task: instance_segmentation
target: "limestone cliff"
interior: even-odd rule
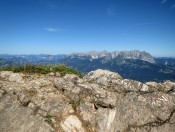
[[[175,83],[168,81],[161,83],[151,82],[143,83],[133,80],[123,79],[119,74],[104,70],[100,70],[93,71],[89,73],[82,78],[80,78],[76,75],[68,74],[61,78],[58,73],[56,74],[52,73],[47,75],[15,73],[8,71],[4,71],[0,72],[0,132],[76,132],[127,132],[131,131],[138,132],[175,132]]]

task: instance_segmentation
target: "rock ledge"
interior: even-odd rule
[[[72,74],[68,74],[63,77],[56,76],[51,74],[45,75],[14,73],[10,71],[4,71],[0,72],[0,129],[1,132],[65,132],[127,132],[131,131],[138,132],[175,132],[175,83],[170,81],[165,81],[164,83],[148,82],[144,84],[140,82],[132,80],[124,79],[117,73],[112,72],[105,70],[99,69],[89,73],[82,78]]]

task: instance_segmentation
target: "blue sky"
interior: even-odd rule
[[[68,54],[72,52],[85,52],[93,50],[101,51],[104,50],[113,51],[120,50],[144,50],[150,53],[154,56],[168,56],[175,57],[175,0],[0,0],[0,54],[6,53],[11,54],[60,54],[64,53]]]

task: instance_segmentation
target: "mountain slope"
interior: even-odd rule
[[[137,59],[126,59],[119,57],[114,58],[116,59],[106,60],[106,58],[90,59],[88,58],[90,57],[79,57],[75,56],[73,57],[67,56],[66,59],[65,64],[66,64],[73,67],[77,69],[81,72],[86,73],[92,70],[101,69],[107,69],[112,71],[117,72],[123,76],[125,78],[136,80],[143,82],[152,81],[156,81],[160,82],[166,80],[170,80],[175,81],[175,67],[170,67],[163,65],[155,63],[149,63],[149,62]]]

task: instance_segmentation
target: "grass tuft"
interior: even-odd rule
[[[27,64],[25,65],[10,66],[6,66],[0,67],[0,71],[12,71],[16,73],[17,72],[30,73],[34,73],[47,74],[53,72],[53,73],[58,72],[62,75],[60,76],[63,76],[67,74],[74,74],[80,76],[78,77],[83,77],[83,74],[82,74],[76,70],[63,64],[55,65],[37,65],[31,64]]]

